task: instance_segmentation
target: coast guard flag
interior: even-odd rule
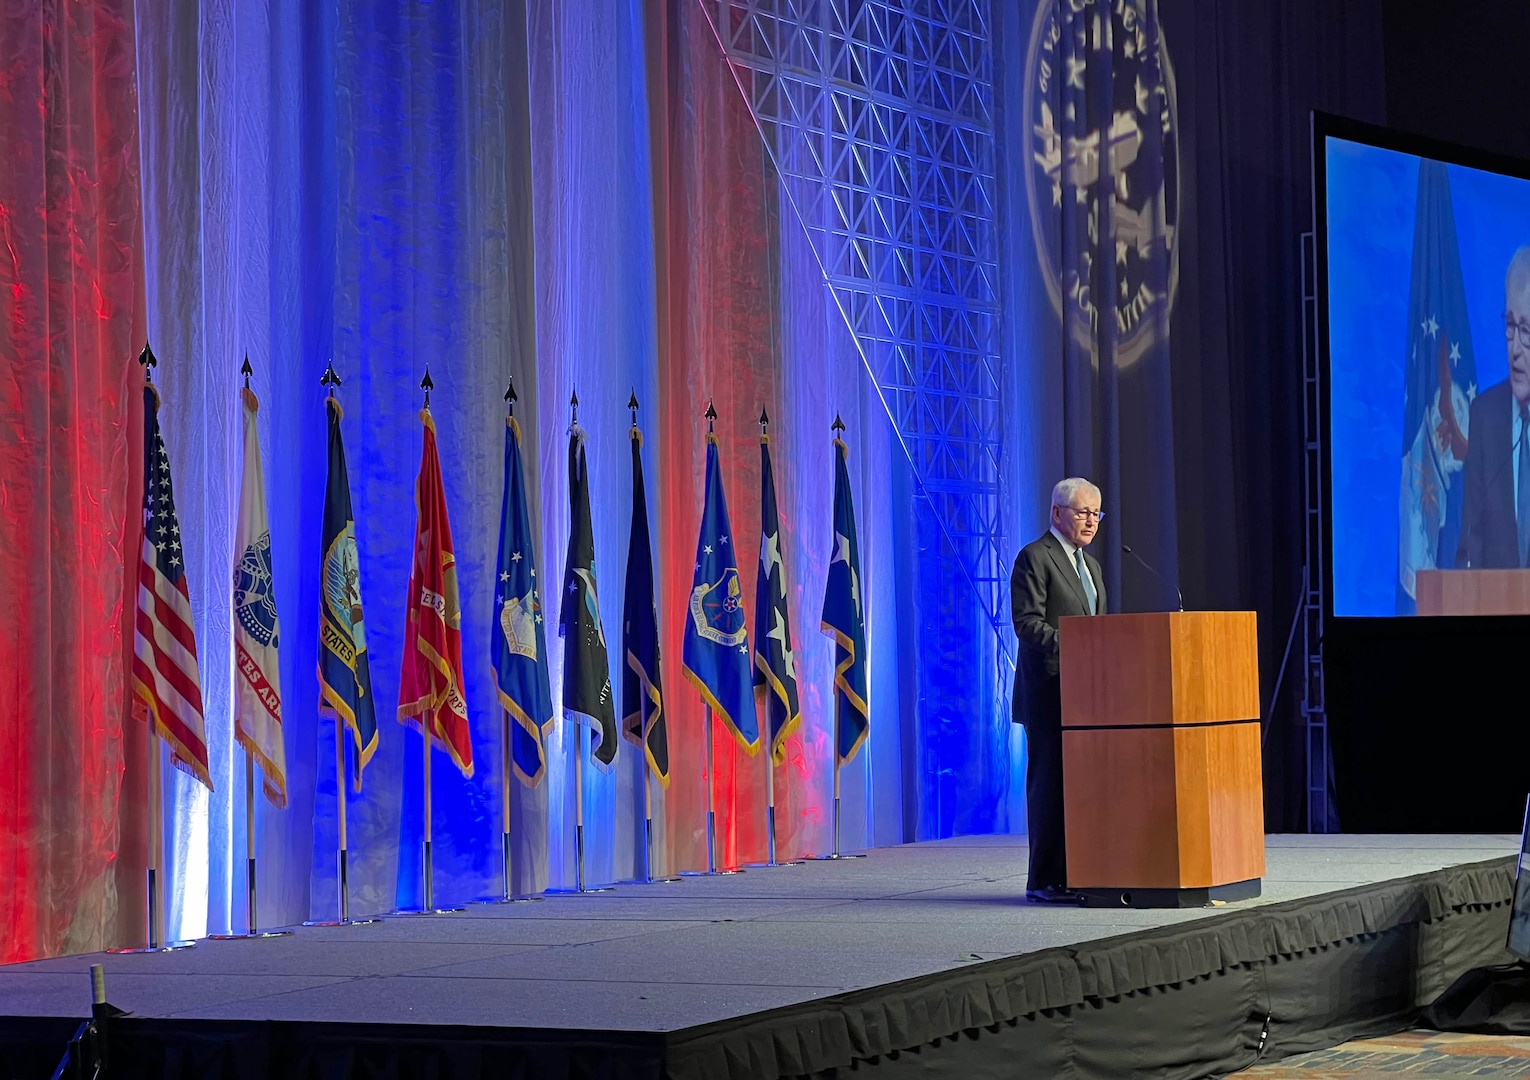
[[[323,522],[318,674],[321,696],[319,711],[343,723],[352,731],[356,756],[353,787],[360,792],[363,769],[377,749],[378,736],[359,582],[359,561],[345,455],[340,427],[341,407],[334,397],[325,398],[328,429],[328,464]]]
[[[417,521],[413,565],[406,601],[407,620],[397,719],[421,721],[450,755],[466,778],[474,774],[467,706],[462,692],[461,613],[454,551],[448,518],[433,419],[427,407],[419,413],[423,425],[422,458],[416,486]]]
[[[785,760],[786,739],[800,722],[798,691],[787,606],[784,567],[781,553],[780,530],[768,435],[761,434],[762,482],[762,532],[757,582],[754,638],[755,686],[764,687],[773,761],[778,765]]]
[[[191,608],[183,563],[181,536],[173,500],[169,464],[157,419],[158,395],[152,384],[144,386],[145,484],[144,531],[139,568],[132,671],[133,686],[139,705],[155,732],[170,746],[172,762],[212,790]]]
[[[285,763],[278,660],[279,626],[275,602],[270,543],[257,426],[258,399],[248,387],[241,390],[244,436],[244,458],[236,542],[239,558],[234,570],[234,642],[235,646],[234,727],[236,740],[261,768],[265,795],[277,808],[286,806]]]
[[[1467,451],[1469,406],[1477,391],[1474,359],[1446,165],[1423,158],[1420,164],[1413,247],[1405,374],[1397,605],[1399,614],[1415,613],[1415,576],[1419,570],[1456,567],[1463,499],[1463,469]]]
[[[849,449],[837,436],[834,440],[835,457],[834,530],[833,551],[829,567],[821,623],[822,632],[836,640],[835,690],[836,748],[840,765],[852,760],[869,733],[869,709],[867,703],[867,667],[857,534],[846,461]]]
[[[641,456],[642,435],[634,423],[629,432],[632,456],[633,498],[623,611],[623,646],[625,661],[623,676],[623,724],[626,737],[643,748],[649,767],[666,789],[669,782],[669,762],[666,719],[663,713],[659,645],[645,484]]]
[[[692,589],[688,597],[683,642],[683,672],[717,716],[729,726],[741,746],[752,756],[760,749],[760,734],[753,687],[753,673],[747,636],[747,624],[720,469],[717,436],[708,432],[704,507],[698,540]]]
[[[543,609],[537,579],[533,539],[520,448],[520,429],[514,417],[506,417],[504,477],[491,653],[500,702],[511,716],[511,754],[514,771],[524,785],[536,787],[545,774],[545,738],[553,722]]]
[[[614,697],[609,675],[608,653],[599,611],[585,446],[586,434],[576,423],[570,427],[568,458],[571,527],[565,565],[559,631],[566,642],[563,677],[563,708],[571,718],[592,728],[591,758],[596,766],[608,772],[613,768],[618,747]]]

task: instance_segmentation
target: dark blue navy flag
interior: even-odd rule
[[[321,607],[318,673],[321,693],[320,712],[337,718],[352,730],[356,755],[353,785],[360,791],[363,768],[377,750],[378,736],[366,643],[359,579],[359,558],[345,456],[340,426],[341,410],[336,398],[325,398],[328,423],[328,468],[322,529]]]
[[[692,589],[688,597],[683,644],[684,673],[716,715],[730,727],[741,746],[752,756],[760,747],[760,733],[753,689],[753,674],[745,613],[720,469],[717,436],[707,434],[705,499],[698,541]]]
[[[1423,158],[1419,170],[1408,321],[1399,525],[1398,614],[1414,614],[1417,571],[1455,566],[1461,530],[1464,465],[1467,451],[1469,406],[1478,389],[1447,169],[1442,163]]]
[[[773,760],[777,764],[784,762],[786,740],[800,722],[798,690],[788,611],[779,519],[768,435],[761,434],[762,481],[761,498],[762,529],[759,567],[757,577],[755,635],[755,686],[763,687]]]
[[[604,771],[612,770],[618,749],[614,696],[609,675],[608,652],[599,610],[584,430],[575,424],[570,427],[568,457],[571,527],[565,567],[559,630],[565,641],[563,681],[563,706],[568,718],[592,728],[591,760]]]
[[[507,417],[504,459],[504,481],[491,652],[500,701],[511,717],[511,755],[515,773],[524,784],[536,787],[545,774],[545,739],[553,722],[543,609],[537,576],[535,553],[520,445],[520,429],[514,417]]]
[[[625,737],[644,748],[649,767],[666,789],[669,782],[669,761],[666,719],[663,710],[659,645],[646,491],[641,456],[642,436],[634,423],[629,432],[632,456],[633,498],[623,611],[623,646],[625,661],[623,676],[623,722]]]
[[[835,480],[833,516],[833,548],[827,578],[821,630],[836,640],[835,688],[836,748],[840,765],[853,759],[869,733],[868,683],[863,604],[856,524],[846,462],[848,451],[846,444],[835,437]]]

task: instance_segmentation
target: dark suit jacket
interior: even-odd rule
[[[1020,644],[1012,706],[1014,722],[1060,722],[1058,627],[1061,616],[1090,614],[1081,580],[1058,539],[1049,532],[1022,548],[1014,564],[1011,579],[1012,620]],[[1107,612],[1105,589],[1100,564],[1085,548],[1084,557],[1097,591],[1097,612]]]
[[[1457,554],[1457,566],[1477,569],[1519,567],[1512,452],[1512,392],[1506,380],[1479,393],[1469,407],[1469,448],[1463,472],[1464,489],[1461,538]]]

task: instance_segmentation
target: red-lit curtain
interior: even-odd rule
[[[0,869],[0,961],[99,949],[132,935],[141,909],[141,856],[122,866],[119,815],[125,765],[126,653],[123,630],[137,524],[132,491],[138,460],[134,357],[145,338],[132,0],[26,0],[8,5],[0,29],[0,395]]]

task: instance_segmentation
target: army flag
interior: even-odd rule
[[[666,788],[669,781],[669,760],[666,718],[663,711],[659,643],[646,493],[641,454],[642,436],[635,424],[630,428],[633,497],[623,610],[623,648],[625,659],[623,675],[623,722],[625,737],[643,747],[649,767]]]
[[[279,629],[257,424],[258,398],[248,387],[241,390],[244,456],[235,550],[239,553],[233,585],[235,665],[234,706],[234,733],[239,745],[261,768],[265,795],[277,808],[286,806],[285,755],[282,723],[278,659]]]
[[[777,764],[784,762],[786,740],[800,722],[798,691],[786,596],[785,565],[782,557],[780,529],[768,434],[761,434],[761,501],[762,523],[760,557],[757,579],[754,638],[755,686],[764,688],[772,760]]]
[[[833,549],[828,572],[821,624],[822,632],[836,640],[835,680],[836,753],[839,765],[851,761],[869,734],[869,708],[867,702],[867,662],[857,534],[847,464],[848,447],[836,436],[833,444],[835,452],[835,478],[833,516]]]
[[[461,654],[461,614],[455,557],[445,500],[433,417],[427,407],[419,412],[423,427],[422,458],[416,485],[417,522],[412,570],[406,601],[406,627],[397,716],[400,721],[418,720],[443,747],[467,778],[474,772],[467,707],[463,693]]]
[[[683,672],[717,716],[729,726],[741,746],[752,755],[760,749],[760,734],[753,687],[753,673],[741,587],[720,470],[718,442],[714,434],[708,432],[704,505],[696,552],[693,581],[684,618]]]
[[[144,528],[138,574],[132,678],[139,709],[170,748],[172,762],[211,789],[199,672],[180,530],[173,500],[169,463],[157,418],[159,399],[153,384],[144,386],[145,487]]]
[[[322,554],[318,674],[321,696],[319,711],[346,725],[352,732],[357,759],[353,781],[356,791],[361,789],[363,769],[377,749],[378,736],[365,633],[359,578],[359,557],[340,422],[342,413],[338,400],[330,396],[325,400],[328,426],[328,465],[322,529]]]
[[[594,542],[589,499],[589,481],[585,448],[586,432],[575,423],[570,427],[568,453],[570,532],[562,589],[559,632],[566,641],[563,672],[563,708],[572,719],[593,729],[592,761],[605,772],[613,769],[618,747],[614,696],[610,678],[607,646],[600,617],[596,579]]]
[[[519,425],[513,417],[506,417],[504,475],[491,652],[500,703],[510,716],[511,759],[516,775],[526,785],[536,787],[545,775],[545,739],[553,720],[542,601],[539,593],[533,537],[521,454]]]

